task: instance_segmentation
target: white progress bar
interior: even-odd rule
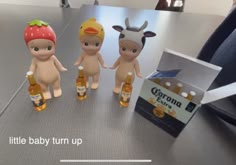
[[[151,160],[60,160],[61,163],[83,163],[81,162],[88,163],[150,163],[153,161]]]

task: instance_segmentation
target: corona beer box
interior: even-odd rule
[[[158,66],[157,71],[152,73],[144,80],[139,97],[136,103],[135,110],[137,112],[147,119],[166,131],[176,138],[190,120],[201,105],[236,94],[236,85],[235,83],[209,91],[207,90],[210,86],[220,71],[221,67],[178,53],[170,50],[165,50],[163,53]],[[190,91],[194,91],[194,95],[191,98],[187,96]],[[178,91],[175,90],[177,84],[181,84]]]

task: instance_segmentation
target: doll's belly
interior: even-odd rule
[[[42,66],[38,65],[36,71],[37,80],[42,83],[50,84],[60,79],[60,75],[58,70],[57,69],[54,65],[52,66],[44,66],[46,65]]]
[[[116,79],[118,79],[118,80],[123,82],[123,80],[124,82],[127,76],[128,72],[132,72],[133,76],[132,75],[133,79],[132,82],[134,79],[134,66],[130,64],[125,64],[127,65],[119,65],[118,69],[116,71]]]
[[[84,71],[87,76],[93,76],[99,73],[100,71],[99,62],[98,64],[98,59],[96,58],[88,58],[90,59],[85,59],[82,64],[84,68]]]

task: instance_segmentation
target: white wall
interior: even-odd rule
[[[59,6],[59,0],[0,0],[0,3],[11,4],[19,4],[30,5],[45,6]]]
[[[233,1],[234,0],[184,0],[186,1],[184,11],[186,12],[201,13],[212,14],[223,15],[227,15],[231,8]]]
[[[232,5],[233,0],[185,0],[186,2],[184,11],[187,12],[199,13],[210,14],[223,15],[227,15]],[[158,1],[159,0],[99,0],[99,1],[101,5],[122,6],[136,8],[150,9],[154,9]],[[33,5],[48,6],[59,6],[59,4],[60,0],[0,0],[0,3],[17,4]],[[83,4],[93,4],[94,0],[69,0],[72,7],[78,7],[78,8]]]

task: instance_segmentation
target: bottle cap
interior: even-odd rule
[[[32,71],[28,71],[26,74],[26,76],[34,75],[33,74],[33,72]]]
[[[195,91],[191,91],[188,93],[192,96],[195,96],[196,94],[196,92]]]
[[[178,88],[179,87],[183,87],[183,84],[181,83],[177,83]]]
[[[170,87],[171,85],[171,83],[169,82],[165,82],[165,86]]]
[[[132,76],[132,72],[128,72],[128,75],[131,76]]]
[[[85,68],[83,66],[79,66],[78,68],[79,70],[83,70]]]
[[[186,98],[188,95],[186,92],[182,92],[181,95],[181,96]]]

